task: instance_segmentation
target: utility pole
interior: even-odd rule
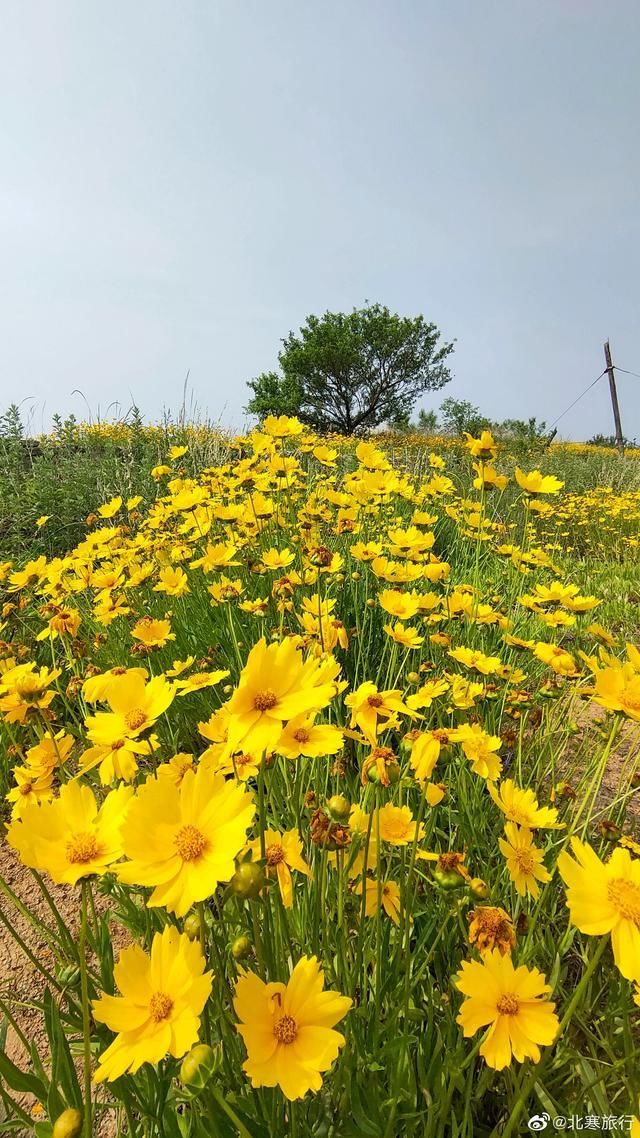
[[[604,354],[609,383],[610,394],[613,411],[615,430],[616,444],[621,455],[624,456],[624,444],[615,378],[609,341],[607,340],[604,345]]]

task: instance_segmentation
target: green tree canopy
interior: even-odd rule
[[[347,314],[326,312],[322,317],[309,316],[297,335],[292,333],[285,339],[278,357],[281,371],[264,373],[248,384],[254,393],[246,410],[261,417],[270,414],[296,415],[304,422],[318,430],[350,434],[368,430],[410,414],[418,397],[425,391],[439,389],[452,378],[445,361],[453,350],[452,343],[439,345],[440,333],[435,324],[427,322],[423,316],[401,317],[380,304],[368,304]]]

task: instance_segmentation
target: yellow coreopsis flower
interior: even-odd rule
[[[277,877],[280,892],[285,909],[293,906],[293,886],[291,870],[296,870],[308,876],[310,872],[309,866],[302,856],[302,845],[297,829],[294,828],[282,834],[272,829],[267,829],[264,834],[265,848],[265,857],[267,872]],[[261,857],[261,840],[257,839],[248,844],[255,860]]]
[[[393,845],[401,846],[420,839],[424,836],[424,827],[416,822],[413,818],[410,807],[406,806],[399,807],[387,802],[379,811],[378,822],[374,821],[374,833],[377,838],[378,832],[381,840],[386,841]]]
[[[497,445],[490,431],[484,429],[478,438],[473,437],[469,432],[464,432],[466,440],[465,444],[471,456],[482,460],[483,462],[495,459],[497,452]]]
[[[640,674],[631,663],[617,664],[603,669],[595,668],[595,688],[592,700],[607,710],[619,712],[636,722],[640,722]]]
[[[487,655],[480,651],[473,650],[465,647],[459,647],[449,651],[448,655],[459,663],[466,667],[477,671],[484,675],[489,675],[498,672],[502,666],[502,662],[500,657]]]
[[[141,669],[134,669],[120,676],[107,687],[107,698],[111,712],[99,712],[87,718],[88,737],[93,744],[111,746],[115,739],[136,738],[155,723],[171,704],[175,696],[175,687],[162,676],[156,676],[147,682],[146,675]]]
[[[167,1053],[178,1059],[185,1054],[197,1040],[202,1012],[212,988],[212,972],[205,972],[205,960],[199,944],[169,925],[160,933],[155,934],[149,956],[140,946],[133,945],[121,951],[118,962],[114,968],[114,979],[122,995],[116,996],[104,994],[93,1003],[93,1017],[117,1033],[116,1038],[102,1055],[93,1081],[115,1080],[128,1071],[134,1073],[145,1063],[157,1064]]]
[[[482,962],[464,962],[456,977],[457,986],[465,997],[457,1021],[462,1027],[464,1036],[469,1038],[482,1028],[489,1028],[479,1051],[489,1066],[498,1071],[511,1064],[512,1058],[521,1063],[528,1057],[536,1063],[540,1060],[540,1046],[549,1045],[556,1039],[560,1024],[555,1013],[555,1004],[544,998],[551,992],[543,974],[537,969],[530,969],[525,966],[514,967],[509,953],[503,955],[497,947],[483,956]]]
[[[23,863],[33,869],[47,872],[56,884],[75,884],[83,877],[108,872],[123,854],[121,831],[132,792],[131,788],[121,787],[108,794],[100,809],[90,788],[72,781],[62,786],[58,798],[48,802],[28,806],[21,814],[21,820],[12,822],[7,832],[7,841],[18,853]]]
[[[136,623],[131,632],[132,637],[148,648],[155,647],[161,648],[170,641],[175,639],[175,634],[171,632],[171,625],[168,619],[157,620],[150,617],[143,617]]]
[[[394,642],[407,649],[415,649],[422,645],[424,638],[414,629],[405,625],[400,621],[396,621],[395,625],[387,624],[383,625],[383,630]]]
[[[377,879],[367,879],[364,884],[365,894],[365,916],[372,919],[377,913],[380,905],[386,914],[396,926],[399,926],[401,906],[400,899],[400,890],[397,884],[390,880],[383,882],[380,890]],[[362,893],[362,884],[358,890]]]
[[[373,682],[367,681],[359,686],[357,690],[345,697],[344,703],[351,711],[350,726],[359,728],[371,744],[375,747],[377,734],[383,727],[378,720],[388,721],[399,714],[405,714],[413,719],[413,714],[401,698],[402,694],[398,688],[380,692]]]
[[[171,596],[180,597],[190,592],[188,581],[188,577],[185,571],[178,567],[167,566],[159,571],[158,578],[158,583],[153,587],[153,591],[164,593]]]
[[[534,470],[528,473],[523,472],[518,466],[515,470],[516,482],[528,494],[556,494],[564,487],[564,483],[552,475],[545,476],[538,470]]]
[[[234,749],[241,748],[259,753],[265,750],[273,750],[282,732],[284,723],[301,715],[320,710],[329,704],[336,691],[335,680],[340,669],[333,659],[321,661],[310,658],[304,661],[298,649],[296,638],[288,637],[280,643],[267,644],[264,638],[251,650],[237,688],[227,705],[229,714],[229,744]]]
[[[534,655],[553,669],[556,674],[569,677],[573,677],[578,675],[578,669],[574,657],[561,646],[544,642],[537,642],[534,648]]]
[[[502,768],[502,762],[497,752],[501,746],[501,740],[499,736],[491,735],[484,731],[479,724],[475,723],[470,725],[466,724],[448,733],[451,741],[460,743],[465,756],[470,760],[472,770],[483,778],[495,781],[500,775]]]
[[[500,810],[504,813],[507,820],[529,829],[536,829],[540,828],[555,829],[562,828],[565,824],[558,821],[558,812],[556,808],[550,807],[540,807],[534,793],[531,789],[518,788],[512,779],[505,779],[501,783],[498,790],[492,783],[488,784],[489,793]]]
[[[333,991],[324,991],[324,976],[316,957],[303,957],[296,965],[287,984],[276,982],[265,984],[254,972],[242,972],[236,987],[234,1007],[240,1021],[236,1027],[244,1042],[248,1056],[242,1067],[255,1087],[279,1087],[288,1100],[302,1098],[308,1091],[317,1092],[322,1087],[322,1073],[329,1069],[345,1042],[344,1036],[333,1028],[348,1012],[352,1003],[351,999]]]
[[[37,772],[28,767],[15,767],[12,772],[16,785],[10,790],[6,796],[7,801],[12,804],[11,816],[15,819],[21,818],[28,806],[52,799],[54,795],[53,786],[53,775],[51,770]]]
[[[0,678],[0,710],[8,723],[24,723],[31,709],[43,709],[48,707],[57,693],[50,685],[60,676],[60,669],[50,670],[47,666],[38,668],[33,662],[13,667],[3,673]]]
[[[533,844],[531,831],[512,822],[507,822],[505,826],[505,839],[499,839],[499,847],[505,858],[509,874],[519,895],[524,896],[528,893],[536,900],[540,894],[538,882],[548,882],[552,877],[543,865],[543,852]]]
[[[334,725],[328,724],[315,724],[313,714],[299,716],[289,721],[279,738],[275,747],[275,752],[293,760],[302,756],[311,758],[335,754],[341,750],[344,742],[342,731]]]
[[[255,814],[253,799],[243,787],[202,766],[195,771],[187,770],[178,786],[171,779],[150,777],[138,790],[130,805],[122,835],[124,853],[129,860],[117,868],[119,878],[126,883],[154,887],[147,905],[164,907],[178,916],[184,916],[193,904],[210,896],[220,881],[229,881],[235,870],[235,858],[245,844],[246,834]]]
[[[558,869],[567,887],[567,901],[572,921],[581,932],[595,936],[610,934],[615,962],[622,975],[627,979],[640,983],[640,860],[632,857],[628,849],[617,847],[607,862],[603,863],[593,849],[587,844],[574,837],[570,842],[576,860],[565,850],[558,857]]]

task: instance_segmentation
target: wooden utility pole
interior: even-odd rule
[[[624,444],[614,371],[614,366],[612,362],[610,346],[608,339],[604,345],[604,354],[609,383],[610,394],[613,411],[615,430],[616,444],[621,455],[624,456]]]

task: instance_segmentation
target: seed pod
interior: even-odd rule
[[[245,861],[238,868],[232,877],[230,883],[231,890],[238,897],[242,899],[256,899],[264,886],[265,880],[263,869],[260,865],[252,861]]]
[[[195,941],[200,937],[201,927],[200,916],[196,913],[191,913],[185,918],[183,929],[184,933],[188,936],[191,941]]]
[[[345,822],[349,817],[351,807],[351,803],[342,795],[337,794],[331,797],[326,803],[327,812],[332,821],[339,822]]]
[[[252,951],[253,947],[252,943],[248,936],[244,935],[240,935],[234,939],[230,946],[230,953],[234,960],[240,961],[249,956]]]
[[[52,1134],[52,1138],[78,1138],[81,1132],[83,1120],[83,1115],[78,1109],[72,1108],[68,1108],[60,1114],[53,1125]]]

